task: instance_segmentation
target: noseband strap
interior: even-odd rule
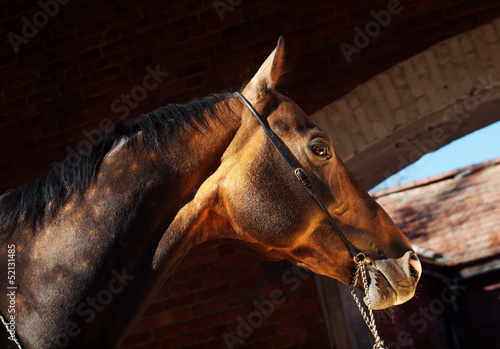
[[[317,195],[312,186],[312,182],[304,170],[299,166],[288,152],[270,127],[268,121],[259,114],[248,100],[239,92],[235,92],[233,95],[239,97],[262,126],[263,130],[268,138],[284,159],[295,175],[301,183],[307,190],[309,193],[316,201],[328,218],[330,222],[347,247],[352,256],[356,257],[360,251],[355,248],[348,240],[343,233],[325,206]]]

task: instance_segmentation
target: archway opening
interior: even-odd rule
[[[500,121],[475,131],[423,156],[417,161],[410,165],[373,187],[369,192],[375,192],[388,189],[424,179],[455,170],[482,163],[500,157]]]

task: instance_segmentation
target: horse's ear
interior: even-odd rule
[[[284,64],[285,51],[284,46],[284,38],[280,36],[277,46],[262,65],[243,91],[243,94],[250,100],[256,100],[260,95],[269,93],[274,89],[279,82],[281,76],[285,73]]]

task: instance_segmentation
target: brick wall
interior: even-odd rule
[[[293,347],[322,348],[327,346],[327,340],[317,299],[312,274],[304,271],[287,262],[263,262],[230,241],[221,240],[206,243],[199,246],[186,257],[166,283],[140,321],[122,343],[121,348],[232,348],[284,348]]]
[[[19,185],[50,169],[52,164],[98,140],[106,124],[136,116],[170,102],[183,102],[225,89],[237,87],[251,76],[275,45],[279,35],[284,35],[291,64],[289,82],[283,87],[309,114],[345,94],[374,75],[444,39],[499,16],[500,3],[490,0],[451,1],[445,0],[400,1],[402,11],[392,15],[390,23],[370,39],[369,43],[347,61],[339,43],[355,45],[356,27],[363,31],[374,18],[370,11],[379,12],[388,8],[389,1],[327,1],[321,0],[258,1],[220,0],[217,11],[212,0],[166,2],[130,0],[120,1],[42,0],[38,2],[21,0],[0,5],[3,45],[0,60],[0,94],[2,110],[0,117],[0,192]],[[286,301],[249,336],[241,347],[290,347],[317,340],[318,348],[325,340],[311,277],[303,280],[295,291],[282,279],[290,265],[279,264],[273,275],[265,275],[272,265],[259,261],[228,241],[204,246],[188,255],[131,334],[122,347],[148,347],[145,343],[152,342],[151,347],[177,347],[194,345],[198,348],[221,347],[223,333],[238,330],[237,318],[247,316],[255,310],[254,300],[265,301],[274,289],[283,290]]]
[[[100,119],[120,120],[125,117],[123,108],[127,106],[131,118],[170,102],[181,102],[239,85],[252,74],[274,46],[279,35],[285,35],[291,66],[289,82],[284,89],[309,113],[329,103],[377,73],[443,39],[497,17],[500,12],[500,4],[495,1],[461,1],[443,0],[401,1],[402,12],[394,15],[387,28],[382,28],[379,34],[348,63],[340,48],[341,41],[353,45],[357,27],[363,29],[375,19],[369,12],[385,10],[389,1],[256,1],[248,2],[220,0],[226,10],[219,16],[211,0],[169,2],[151,1],[111,1],[107,2],[70,0],[40,0],[53,5],[47,12],[39,3],[22,0],[1,5],[1,30],[4,40],[0,59],[2,115],[0,119],[0,191],[19,185],[49,169],[52,162],[66,157],[81,141],[87,138],[83,132],[98,129]],[[161,78],[161,84],[144,95],[136,93],[138,99],[129,104],[122,96],[131,94],[149,73],[146,68],[157,68],[170,75]]]

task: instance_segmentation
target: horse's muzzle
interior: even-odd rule
[[[368,271],[370,279],[368,295],[372,303],[373,309],[383,309],[406,302],[414,296],[417,284],[422,272],[422,268],[419,259],[414,251],[409,251],[401,257],[397,259],[390,259],[374,260],[372,265],[369,266]]]

